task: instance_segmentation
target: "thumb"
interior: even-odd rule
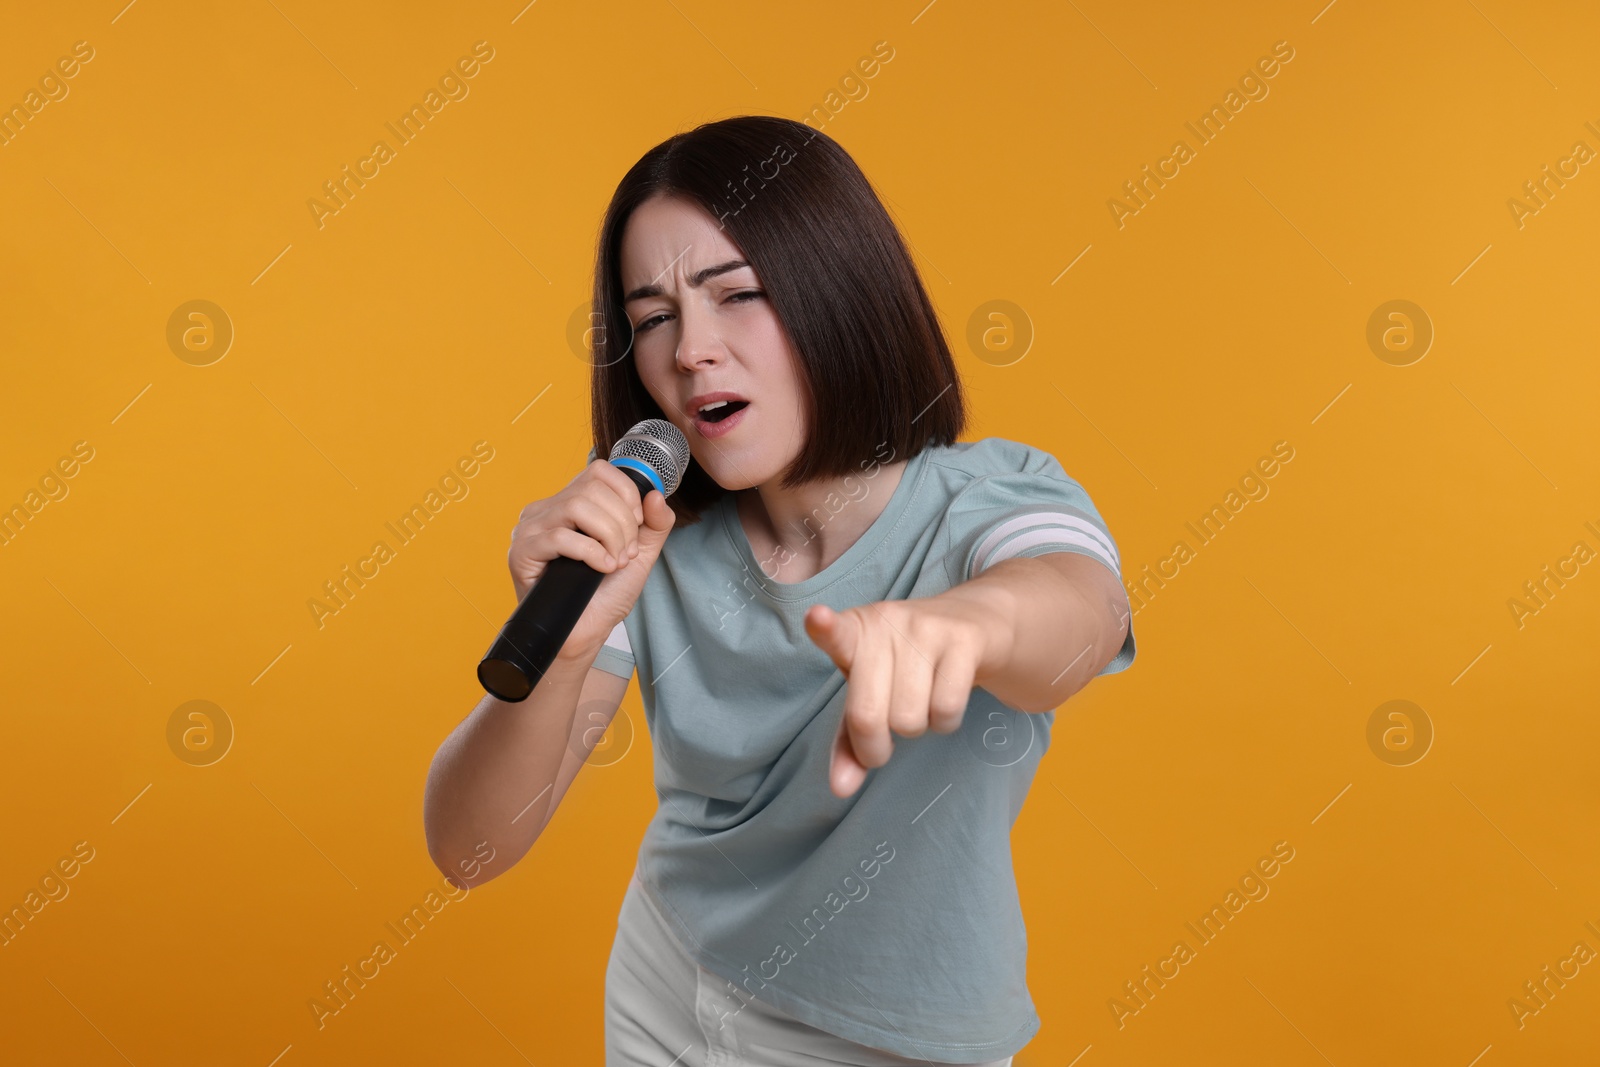
[[[658,551],[675,525],[676,515],[664,496],[659,490],[653,489],[645,495],[642,504],[644,519],[638,530],[638,537],[642,553]]]

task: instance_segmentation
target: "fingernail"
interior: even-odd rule
[[[608,567],[614,567],[617,561],[616,561],[615,557],[608,553],[605,558],[605,562]]]

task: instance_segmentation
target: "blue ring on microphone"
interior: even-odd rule
[[[656,490],[666,495],[664,484],[659,474],[648,464],[630,457],[619,457],[610,461],[614,466],[638,471],[646,475]]]

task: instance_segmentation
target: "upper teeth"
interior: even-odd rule
[[[702,414],[710,410],[726,405],[730,401],[724,400],[720,400],[704,405],[699,409]]]

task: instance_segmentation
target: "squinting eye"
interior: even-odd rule
[[[671,316],[664,313],[644,319],[635,329],[636,334],[647,332],[662,321],[666,321]],[[747,302],[754,299],[764,298],[765,292],[758,290],[749,290],[734,294],[728,298],[726,302]]]

